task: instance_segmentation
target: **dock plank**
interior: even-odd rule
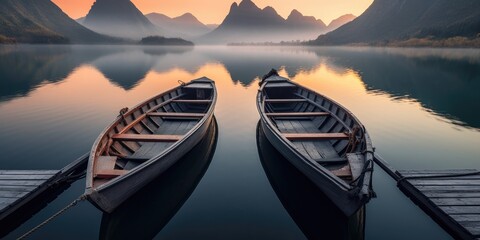
[[[4,198],[20,198],[29,193],[27,192],[29,191],[5,191],[1,189],[0,190],[0,196]]]
[[[1,190],[2,186],[38,186],[44,183],[46,181],[44,180],[0,180],[0,188]]]
[[[52,175],[57,173],[59,171],[51,170],[0,170],[0,175]]]
[[[19,175],[0,175],[0,180],[45,180],[50,178],[54,175],[53,174],[43,175],[23,175],[17,174]]]
[[[433,198],[430,200],[436,204],[436,205],[441,206],[480,206],[480,198]]]
[[[479,214],[480,216],[480,206],[441,206],[440,208],[445,212],[452,215],[457,214]]]
[[[452,170],[404,170],[398,171],[399,175],[407,178],[399,178],[398,185],[403,192],[407,195],[455,238],[462,239],[473,239],[479,237],[480,231],[480,176],[477,170],[473,169],[454,169]]]

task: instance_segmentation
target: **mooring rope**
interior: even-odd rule
[[[65,207],[35,227],[33,228],[29,231],[18,238],[16,239],[19,240],[24,239],[26,238],[42,227],[47,224],[54,219],[68,210],[78,204],[78,203],[87,199],[86,195],[81,195],[81,196]]]

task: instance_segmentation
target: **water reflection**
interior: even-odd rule
[[[177,212],[189,197],[194,190],[207,169],[214,154],[217,140],[217,124],[215,119],[203,140],[178,162],[167,171],[149,184],[110,214],[104,213],[102,219],[99,239],[151,239],[156,236]]]
[[[270,143],[261,129],[261,124],[257,125],[257,144],[260,158],[264,169],[272,186],[283,205],[293,219],[308,239],[364,239],[365,217],[366,212],[364,207],[350,217],[346,217],[319,189],[281,155]]]
[[[193,73],[206,64],[219,63],[226,68],[233,81],[247,87],[258,77],[272,67],[283,68],[293,79],[297,74],[314,71],[323,66],[327,66],[341,75],[349,71],[356,71],[370,93],[387,93],[394,99],[408,99],[420,102],[422,106],[458,125],[480,128],[480,113],[472,110],[480,108],[480,96],[477,92],[480,87],[480,52],[476,50],[429,49],[413,50],[358,48],[289,48],[257,47],[222,47],[216,48],[208,47],[195,49],[191,47],[81,46],[42,47],[28,46],[13,47],[8,46],[0,48],[0,101],[8,100],[16,96],[24,96],[41,84],[60,82],[82,64],[90,64],[100,71],[107,79],[127,90],[132,89],[153,70],[159,74],[177,68]]]
[[[159,59],[170,54],[182,54],[193,49],[190,47],[163,47],[157,48],[129,46],[131,47],[105,46],[33,46],[22,45],[18,46],[0,46],[0,101],[5,101],[13,98],[17,96],[24,96],[37,87],[43,84],[60,82],[69,76],[75,69],[84,64],[89,64],[95,66],[106,77],[116,84],[126,89],[130,89],[138,84],[153,67]]]
[[[374,93],[383,92],[390,94],[395,99],[413,99],[421,103],[421,105],[438,115],[449,119],[456,124],[480,129],[480,113],[472,109],[480,109],[480,95],[478,91],[480,87],[480,51],[476,50],[448,49],[365,49],[319,48],[313,50],[321,58],[329,58],[329,63],[343,69],[351,69],[357,72],[366,86],[367,90]]]

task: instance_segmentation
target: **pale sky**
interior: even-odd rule
[[[327,24],[332,20],[342,15],[350,13],[358,16],[366,10],[373,0],[253,0],[254,3],[261,8],[271,6],[276,9],[279,14],[286,18],[292,9],[296,9],[305,15],[318,17]],[[155,12],[162,13],[171,17],[175,17],[187,12],[189,12],[196,16],[199,20],[206,24],[215,23],[220,24],[228,13],[230,6],[234,1],[228,0],[131,0],[144,14]],[[56,4],[71,17],[75,19],[86,15],[95,0],[51,0]],[[235,1],[240,4],[240,0]]]

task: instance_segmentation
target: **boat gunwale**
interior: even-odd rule
[[[93,185],[93,174],[94,160],[88,162],[85,193],[87,196],[92,194],[94,192],[98,192],[104,189],[106,189],[136,173],[147,167],[161,158],[171,152],[197,131],[202,126],[205,124],[206,120],[210,118],[213,114],[217,99],[217,92],[214,81],[209,79],[209,82],[213,88],[211,101],[207,112],[205,114],[187,133],[183,134],[181,139],[177,141],[157,155],[153,157],[141,164],[130,170],[125,174],[112,179],[106,183],[94,188]],[[186,84],[175,87],[154,96],[138,104],[124,115],[131,114],[147,104],[149,102],[168,94],[174,92],[183,87],[193,83],[198,80],[205,82],[204,77],[192,80]],[[120,116],[104,129],[97,139],[92,147],[90,154],[90,158],[96,158],[95,154],[99,144],[108,132],[112,130],[122,119]],[[165,102],[170,100],[166,100]]]

